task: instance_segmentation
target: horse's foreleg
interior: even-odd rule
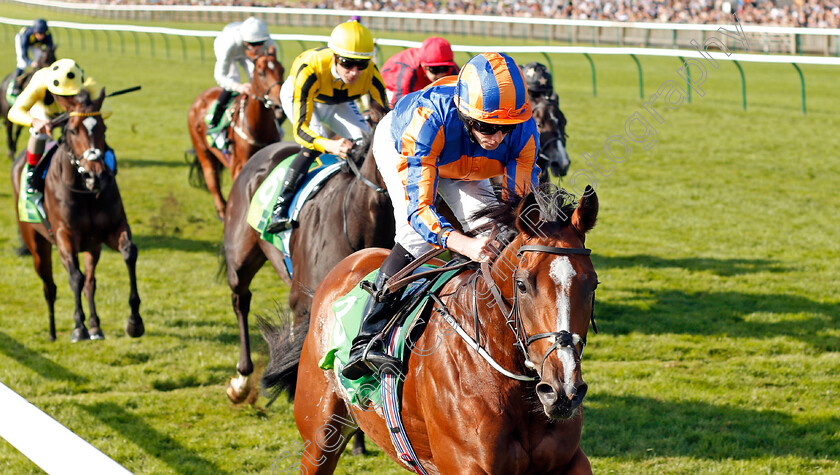
[[[84,253],[85,282],[83,291],[88,302],[89,314],[89,322],[90,326],[89,331],[90,339],[104,339],[104,334],[100,327],[100,321],[96,310],[95,303],[96,280],[95,275],[95,268],[100,257],[101,246],[92,251]]]
[[[138,249],[131,239],[129,230],[126,222],[125,227],[119,234],[118,248],[127,266],[130,282],[130,291],[129,302],[131,313],[126,324],[126,334],[132,337],[139,337],[143,335],[145,331],[144,324],[139,312],[141,301],[137,287],[136,270],[136,264],[138,256]]]
[[[71,336],[71,342],[77,342],[83,340],[88,340],[90,337],[84,322],[85,316],[82,306],[81,297],[84,285],[85,277],[79,268],[78,257],[76,253],[68,247],[67,241],[60,239],[57,235],[58,240],[59,254],[61,260],[69,275],[69,283],[75,299],[75,309],[74,316],[75,326]]]
[[[579,447],[565,468],[563,473],[573,475],[592,475],[592,469],[588,458],[580,447]]]

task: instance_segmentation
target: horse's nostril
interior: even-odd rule
[[[558,397],[557,392],[550,384],[543,382],[537,384],[536,389],[537,394],[540,400],[543,404],[547,406],[551,406],[557,401]]]

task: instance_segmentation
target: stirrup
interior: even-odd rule
[[[385,344],[382,335],[377,335],[367,345],[363,352],[361,360],[373,374],[381,376],[387,374],[398,377],[402,372],[402,362],[395,357],[388,355],[385,351]],[[373,351],[373,347],[376,343],[380,343],[382,351]]]
[[[265,229],[265,231],[271,234],[276,234],[285,231],[294,227],[294,221],[290,218],[282,217],[274,221],[269,222]]]

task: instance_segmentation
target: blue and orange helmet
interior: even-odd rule
[[[520,69],[511,57],[501,53],[482,53],[471,58],[463,67],[459,73],[455,88],[454,102],[461,115],[477,121],[496,124],[519,124],[530,119],[532,113],[524,77]]]

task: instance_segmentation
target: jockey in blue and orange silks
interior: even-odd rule
[[[537,186],[540,168],[535,164],[539,147],[539,135],[532,117],[524,76],[511,57],[499,53],[483,53],[470,59],[457,76],[448,76],[399,100],[393,111],[386,115],[374,133],[373,153],[393,204],[396,223],[395,246],[380,268],[374,283],[377,292],[382,290],[386,281],[415,258],[433,247],[450,249],[476,261],[483,255],[494,255],[487,235],[470,237],[458,231],[436,211],[434,203],[438,193],[445,200],[466,232],[485,224],[484,220],[474,220],[471,215],[495,198],[488,178],[503,175],[506,188],[522,194]],[[349,360],[341,372],[348,379],[357,379],[372,369],[400,368],[400,363],[384,353],[381,340],[375,337],[383,330],[401,296],[400,290],[380,295],[381,301],[371,298],[367,303],[359,335],[354,339]]]

